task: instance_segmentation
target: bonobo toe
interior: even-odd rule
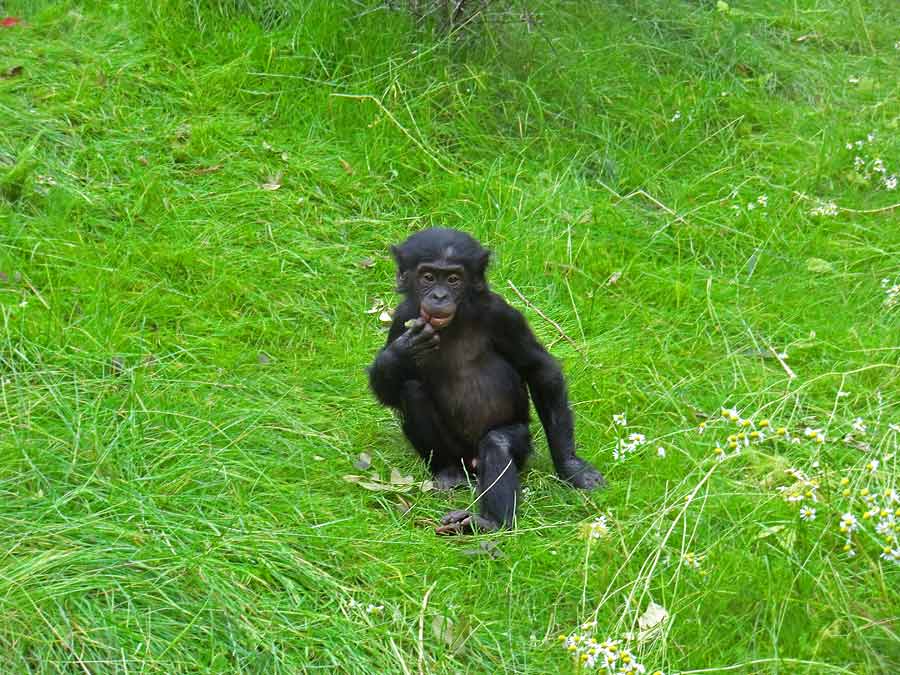
[[[602,474],[587,462],[579,458],[575,457],[564,465],[559,472],[560,477],[574,487],[585,490],[591,490],[600,489],[606,487],[606,482]]]

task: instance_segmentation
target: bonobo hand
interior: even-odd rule
[[[555,467],[560,478],[577,488],[587,490],[592,490],[605,487],[606,482],[602,474],[598,471],[589,463],[575,455],[573,455],[560,464],[562,465]]]
[[[408,330],[391,343],[390,348],[394,353],[402,358],[412,358],[417,364],[427,355],[437,350],[439,345],[439,337],[432,326],[419,317],[412,324]]]

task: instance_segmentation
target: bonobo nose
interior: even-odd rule
[[[433,300],[440,302],[446,301],[450,295],[447,291],[439,290],[434,290],[431,295]]]

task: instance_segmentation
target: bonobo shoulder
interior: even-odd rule
[[[496,293],[491,291],[489,294],[488,307],[488,312],[498,327],[509,329],[514,329],[518,327],[522,327],[526,325],[526,320],[523,314],[517,309],[508,303],[505,298]]]

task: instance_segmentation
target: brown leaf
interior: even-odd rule
[[[375,261],[369,257],[365,257],[357,262],[357,266],[363,269],[369,269],[375,266]]]
[[[352,175],[355,173],[353,168],[345,159],[340,159],[341,166],[348,175]]]
[[[191,173],[195,175],[204,175],[216,172],[220,170],[224,165],[220,163],[212,165],[203,167],[198,167],[191,170]]]
[[[24,69],[22,65],[17,65],[4,70],[0,74],[0,79],[11,79],[23,75]]]
[[[137,158],[138,163],[145,166],[148,164],[148,159],[143,155],[142,155]]]

